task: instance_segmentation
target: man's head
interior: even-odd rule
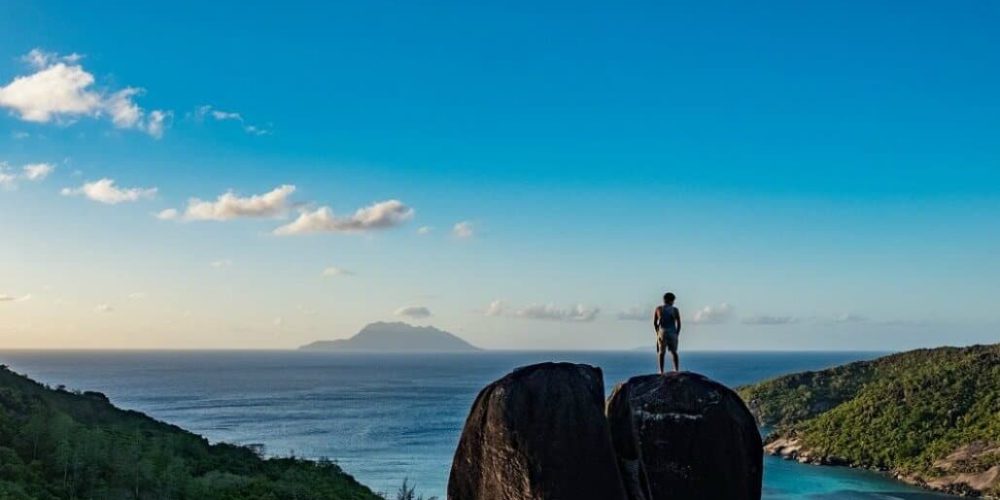
[[[675,301],[676,297],[674,293],[670,292],[668,292],[663,295],[663,300],[664,304],[669,305],[673,305]]]

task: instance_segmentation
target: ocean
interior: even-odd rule
[[[41,382],[73,389],[102,391],[119,407],[137,410],[217,441],[264,445],[267,454],[332,459],[361,482],[377,491],[394,492],[405,478],[423,495],[444,498],[451,459],[469,408],[481,387],[520,366],[545,361],[568,361],[595,365],[603,368],[606,390],[634,375],[655,370],[654,356],[647,352],[492,352],[468,354],[358,354],[284,351],[0,351],[0,362]],[[930,494],[875,473],[845,468],[814,466],[765,457],[764,497],[768,499],[903,499],[948,498],[943,495]],[[682,353],[682,368],[705,374],[732,387],[796,371],[820,369],[852,361],[877,357],[880,353],[844,352],[783,352],[779,353],[717,352]]]

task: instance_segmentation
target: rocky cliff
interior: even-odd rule
[[[624,500],[624,495],[603,410],[603,384],[601,370],[592,366],[563,363],[545,363],[518,369],[483,389],[477,398],[465,425],[453,462],[448,488],[448,498],[459,500],[516,500],[583,499]]]
[[[630,500],[661,500],[683,498],[723,498],[733,500],[760,499],[762,483],[762,442],[753,416],[736,393],[723,385],[695,373],[683,372],[635,377],[616,387],[607,404],[607,414],[618,460],[626,482]]]
[[[448,487],[449,500],[636,500],[728,498],[758,500],[761,494],[762,464],[761,440],[752,416],[737,395],[727,388],[700,375],[688,373],[636,377],[617,388],[605,407],[601,370],[592,366],[563,363],[545,363],[521,368],[484,388],[474,403],[457,448]]]

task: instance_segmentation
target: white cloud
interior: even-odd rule
[[[177,209],[169,208],[170,209],[165,209],[155,214],[155,218],[162,220],[174,220],[178,218],[180,214]]]
[[[491,302],[488,306],[485,311],[485,316],[500,316],[504,314],[506,309],[506,304],[501,300],[498,299]]]
[[[0,88],[0,105],[8,108],[20,115],[21,120],[43,123],[54,121],[67,123],[81,116],[108,116],[116,127],[142,130],[156,137],[162,136],[163,120],[167,113],[159,110],[151,112],[147,118],[145,111],[135,103],[134,98],[142,94],[142,89],[131,87],[111,93],[93,90],[94,76],[79,65],[80,55],[63,56],[34,49],[25,58],[37,71],[30,75],[15,78],[10,84]]]
[[[16,77],[8,84],[0,87],[0,107],[6,107],[24,121],[40,123],[56,122],[69,123],[80,117],[95,117],[108,116],[117,128],[143,130],[156,138],[162,135],[165,118],[170,114],[157,109],[148,114],[133,100],[144,91],[133,86],[111,93],[94,88],[95,77],[79,64],[81,56],[74,54],[64,56],[35,49],[22,58],[36,70],[32,74]]]
[[[469,221],[462,221],[457,223],[453,226],[452,233],[456,238],[465,239],[470,238],[474,236],[474,229],[473,224]]]
[[[220,259],[210,263],[210,266],[217,269],[227,268],[233,266],[233,261],[229,259]]]
[[[654,306],[633,306],[617,313],[617,319],[621,320],[636,321],[652,321]]]
[[[0,303],[10,302],[11,303],[20,302],[24,302],[30,300],[33,296],[31,294],[27,294],[20,296],[13,296],[4,294],[0,294]]]
[[[280,327],[282,326],[284,322],[284,318],[280,316],[277,317],[276,317],[272,320],[272,324],[276,327]]]
[[[419,235],[426,235],[430,234],[433,230],[433,228],[429,226],[420,226],[415,232]]]
[[[0,106],[6,107],[19,114],[21,119],[25,121],[44,123],[62,117],[70,117],[82,115],[95,115],[101,110],[102,96],[88,89],[94,82],[94,77],[79,66],[71,66],[60,62],[30,75],[17,77],[9,84],[0,88]]]
[[[415,319],[426,318],[432,315],[429,309],[423,306],[406,306],[398,309],[393,313],[397,316],[407,317]]]
[[[11,172],[8,164],[4,162],[0,162],[0,187],[7,189],[12,189],[16,187],[17,175]]]
[[[261,136],[270,134],[270,130],[260,126],[247,123],[243,116],[237,112],[219,110],[210,105],[198,106],[193,115],[197,120],[201,121],[208,118],[214,119],[216,121],[233,121],[238,123],[246,134]]]
[[[717,306],[706,306],[696,311],[691,322],[703,324],[716,324],[728,322],[733,318],[733,308],[727,303],[723,303]]]
[[[204,201],[197,198],[190,199],[182,219],[189,220],[201,220],[224,221],[239,218],[271,218],[280,216],[286,213],[289,207],[289,197],[297,188],[293,185],[282,185],[267,193],[245,197],[241,197],[230,191],[218,196],[215,201]],[[177,218],[178,213],[168,213],[160,212],[161,218]]]
[[[42,163],[29,164],[22,166],[20,173],[16,173],[7,162],[0,162],[0,187],[11,189],[16,188],[19,180],[35,182],[43,180],[51,174],[55,168],[52,164]]]
[[[53,165],[46,163],[36,163],[34,164],[27,164],[22,167],[22,178],[31,181],[39,181],[44,179],[50,175],[55,169]]]
[[[759,326],[785,325],[790,324],[797,323],[800,319],[790,316],[779,316],[761,315],[752,317],[745,318],[741,321],[743,324]]]
[[[860,323],[868,321],[867,317],[861,315],[850,313],[837,314],[833,319],[832,322],[837,323]]]
[[[143,199],[149,199],[154,198],[157,192],[157,188],[120,188],[116,186],[114,180],[108,178],[104,178],[97,181],[84,183],[83,185],[77,188],[63,188],[60,194],[67,196],[82,195],[91,200],[106,204],[116,204],[126,202],[133,202]]]
[[[231,112],[225,112],[216,110],[212,112],[212,116],[217,120],[235,120],[242,121],[242,117],[239,113]]]
[[[568,308],[559,308],[551,304],[538,305],[529,306],[516,312],[517,316],[530,319],[561,321],[571,321],[588,322],[594,320],[597,316],[599,312],[599,308],[581,304],[577,304]]]
[[[162,137],[168,119],[173,116],[172,111],[154,110],[149,113],[149,116],[145,126],[145,131],[152,136],[157,139]]]
[[[133,97],[141,94],[141,89],[129,87],[112,94],[106,98],[105,106],[115,126],[122,128],[133,128],[142,120],[143,113],[137,104],[133,101]]]
[[[12,132],[11,137],[17,140],[22,140],[26,139],[30,137],[30,133],[21,131],[15,131],[17,132]]]
[[[321,275],[325,277],[348,276],[353,276],[355,273],[351,271],[333,266],[331,266],[326,268],[322,271]]]
[[[266,135],[270,135],[271,133],[270,129],[263,128],[253,125],[244,125],[243,130],[247,133],[251,135],[262,136]]]
[[[360,232],[364,231],[391,228],[412,219],[415,211],[398,200],[388,200],[359,209],[351,216],[336,216],[329,207],[324,206],[312,211],[303,211],[296,220],[274,230],[274,234],[281,235],[293,235],[322,232]]]
[[[100,313],[109,313],[114,311],[113,307],[108,304],[100,304],[96,306],[95,307],[95,312]]]
[[[508,316],[539,320],[588,322],[593,321],[598,316],[600,308],[578,304],[564,308],[557,307],[552,304],[540,304],[530,305],[521,309],[511,310],[504,301],[497,299],[491,302],[484,311],[484,315],[493,317]]]
[[[42,69],[59,62],[64,62],[72,64],[77,62],[82,59],[81,55],[74,53],[64,56],[60,56],[56,53],[50,52],[45,52],[38,48],[34,48],[28,53],[21,57],[21,60],[27,63],[36,69]]]
[[[134,292],[127,295],[127,298],[131,300],[142,300],[146,298],[147,294],[144,292]]]

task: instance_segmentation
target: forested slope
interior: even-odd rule
[[[799,373],[740,388],[739,392],[762,424],[773,428],[767,447],[768,451],[809,462],[857,465],[892,471],[901,478],[937,489],[960,493],[1000,494],[1000,344],[959,348],[922,349],[820,371]]]
[[[157,421],[141,413],[117,409],[100,393],[78,393],[48,388],[0,366],[0,499],[300,499],[375,500],[379,497],[345,473],[335,464],[325,460],[316,462],[293,458],[262,458],[247,448],[224,444],[210,445],[206,439],[175,426]]]

